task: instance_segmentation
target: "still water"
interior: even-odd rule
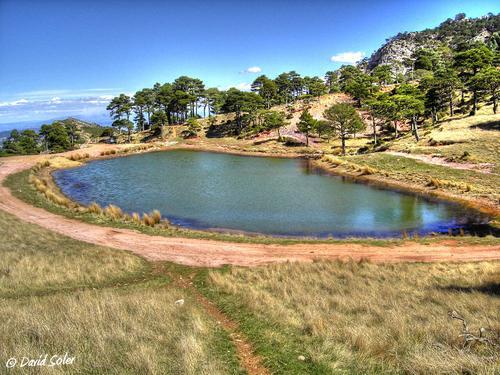
[[[325,237],[331,235],[341,237],[353,235],[378,237],[400,235],[403,231],[424,233],[433,232],[446,232],[450,228],[457,228],[470,221],[478,220],[476,213],[459,205],[442,201],[433,201],[414,195],[388,190],[380,189],[323,173],[311,167],[309,161],[296,159],[251,157],[196,151],[176,150],[163,152],[148,153],[92,162],[77,168],[57,171],[54,175],[56,181],[66,195],[83,204],[88,204],[94,201],[101,205],[114,204],[129,212],[148,212],[156,208],[174,224],[193,228],[231,230],[281,235]]]

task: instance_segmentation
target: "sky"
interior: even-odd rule
[[[261,73],[273,78],[282,72],[294,70],[303,75],[323,76],[325,72],[369,55],[382,45],[387,38],[404,31],[416,31],[435,26],[462,11],[470,18],[500,11],[500,2],[483,0],[468,1],[450,0],[395,1],[273,0],[254,1],[200,0],[165,1],[155,0],[0,0],[0,132],[4,123],[62,118],[71,115],[87,119],[106,120],[105,107],[111,97],[122,92],[130,94],[144,87],[150,87],[156,82],[170,82],[182,74],[202,79],[207,87],[248,89],[251,82]]]

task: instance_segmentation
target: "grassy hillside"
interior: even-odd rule
[[[453,310],[465,318],[471,332],[478,336],[481,326],[492,340],[497,340],[500,332],[500,301],[498,297],[500,266],[499,262],[468,264],[426,264],[375,265],[368,263],[317,262],[312,264],[283,264],[251,269],[245,268],[230,268],[226,272],[212,271],[205,278],[199,277],[199,285],[233,318],[240,321],[245,332],[254,342],[257,352],[263,356],[266,365],[275,373],[372,373],[423,373],[495,373],[500,371],[500,356],[494,346],[476,343],[463,350],[462,323],[448,315]]]
[[[364,262],[318,262],[311,264],[284,264],[253,268],[230,267],[216,270],[184,267],[161,263],[149,263],[126,252],[99,247],[72,240],[18,220],[0,210],[0,315],[2,319],[0,361],[23,356],[38,358],[41,353],[60,354],[68,353],[76,358],[74,364],[64,367],[42,368],[40,373],[92,373],[233,374],[242,372],[233,343],[243,334],[264,365],[273,373],[317,374],[338,373],[494,373],[500,370],[499,353],[489,344],[475,342],[463,349],[462,323],[448,316],[449,311],[454,310],[466,319],[471,333],[477,335],[480,328],[486,328],[484,335],[495,342],[500,331],[500,303],[498,296],[499,263],[376,265]],[[197,296],[200,292],[209,298],[211,309],[217,306],[225,313],[215,320]],[[233,332],[217,323],[223,317],[233,322]],[[184,299],[184,305],[175,304],[178,299]]]
[[[0,361],[3,367],[8,358],[26,356],[34,359],[45,353],[51,355],[68,353],[76,358],[73,365],[41,369],[41,373],[98,373],[121,374],[127,373],[202,374],[234,374],[240,371],[234,350],[225,332],[208,316],[187,291],[173,285],[159,265],[148,264],[143,260],[126,252],[81,243],[22,222],[0,210],[0,314],[3,323],[0,327],[2,342],[0,349]],[[186,300],[182,307],[174,303],[181,298]]]

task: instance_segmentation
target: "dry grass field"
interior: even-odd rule
[[[126,252],[95,246],[70,239],[22,222],[0,211],[0,338],[0,373],[5,373],[7,360],[12,357],[39,358],[41,354],[62,355],[66,353],[75,358],[74,364],[58,367],[41,367],[30,370],[34,373],[115,374],[232,374],[240,372],[239,364],[232,345],[226,333],[203,309],[187,291],[173,285],[168,277],[156,270],[158,267]],[[16,367],[7,373],[27,373],[27,369]],[[183,305],[175,304],[180,299],[186,300]]]
[[[233,268],[224,272],[212,271],[200,285],[234,318],[244,322],[246,332],[256,344],[257,352],[266,359],[265,364],[277,373],[407,373],[414,374],[447,373],[476,373],[491,374],[500,372],[500,352],[497,346],[477,343],[463,349],[462,323],[448,316],[450,311],[455,311],[465,318],[473,334],[479,335],[479,328],[485,328],[485,332],[497,345],[500,332],[500,301],[499,297],[500,263],[375,265],[368,263],[317,262],[310,264],[279,264],[255,269]]]

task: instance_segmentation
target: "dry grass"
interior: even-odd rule
[[[208,316],[187,291],[170,285],[165,277],[152,272],[145,261],[124,251],[108,249],[79,242],[22,222],[0,211],[0,315],[2,322],[0,326],[0,363],[3,369],[8,358],[21,357],[37,358],[45,353],[50,356],[67,353],[76,359],[72,365],[57,367],[39,367],[33,373],[40,374],[92,373],[99,374],[236,374],[241,372],[231,343],[226,333]],[[15,368],[8,373],[27,373],[25,369]],[[175,301],[182,298],[186,301],[181,307]]]
[[[500,167],[498,161],[498,157],[500,138],[500,132],[497,130],[500,122],[500,115],[487,114],[461,118],[440,123],[437,127],[425,129],[421,132],[421,139],[417,144],[411,136],[401,138],[390,145],[390,149],[397,151],[409,152],[416,154],[424,154],[442,157],[448,161],[463,163],[488,163],[493,164],[493,172],[500,173]]]
[[[74,209],[78,209],[81,207],[75,203],[65,196],[61,194],[58,190],[53,190],[53,184],[49,184],[45,179],[36,177],[36,176],[30,174],[28,179],[29,183],[33,185],[37,191],[44,195],[48,199],[58,205]]]
[[[217,333],[216,323],[208,319],[200,308],[189,298],[183,306],[174,305],[177,299],[187,297],[179,289],[158,287],[77,292],[71,295],[59,295],[15,301],[0,301],[0,313],[4,322],[0,328],[0,335],[3,339],[0,354],[2,360],[15,356],[39,357],[40,353],[61,354],[68,352],[70,356],[75,356],[75,365],[41,369],[41,374],[68,373],[133,374],[215,374],[234,373],[213,348]]]
[[[139,272],[145,267],[145,262],[139,258],[123,251],[107,249],[73,240],[43,229],[37,226],[24,223],[0,210],[0,295],[14,295],[25,292],[72,287],[80,285],[100,283],[106,280],[119,278],[125,274]]]
[[[376,174],[381,172],[378,169],[364,165],[360,165],[349,161],[345,159],[331,155],[324,155],[321,160],[331,166],[335,168],[340,166],[346,171],[358,173],[359,176]]]
[[[124,214],[121,208],[115,205],[110,204],[104,208],[103,213],[107,216],[115,220],[119,220],[123,218]]]
[[[390,373],[397,372],[427,374],[432,373],[494,373],[500,371],[500,353],[491,346],[477,345],[468,350],[462,350],[461,323],[448,317],[448,311],[455,310],[465,317],[475,334],[482,327],[489,329],[488,334],[494,337],[500,333],[500,301],[498,294],[500,275],[500,263],[376,265],[364,262],[318,262],[311,264],[281,264],[252,269],[234,268],[226,273],[211,271],[208,278],[210,289],[215,289],[221,304],[233,313],[258,327],[258,335],[261,348],[271,348],[267,357],[279,356],[275,366],[279,368],[279,363],[291,352],[296,354],[287,360],[293,362],[300,353],[308,360],[329,367],[329,372],[372,373]]]
[[[89,153],[81,153],[83,154],[78,153],[74,153],[67,157],[67,158],[72,161],[76,161],[80,160],[87,159],[90,157]]]
[[[59,156],[49,159],[48,162],[49,164],[44,166],[49,166],[55,168],[55,169],[66,168],[71,168],[80,166],[82,163],[78,161],[69,159],[65,157]]]
[[[87,211],[90,213],[96,214],[97,215],[101,215],[103,212],[103,210],[101,206],[95,202],[93,202],[87,207]]]

